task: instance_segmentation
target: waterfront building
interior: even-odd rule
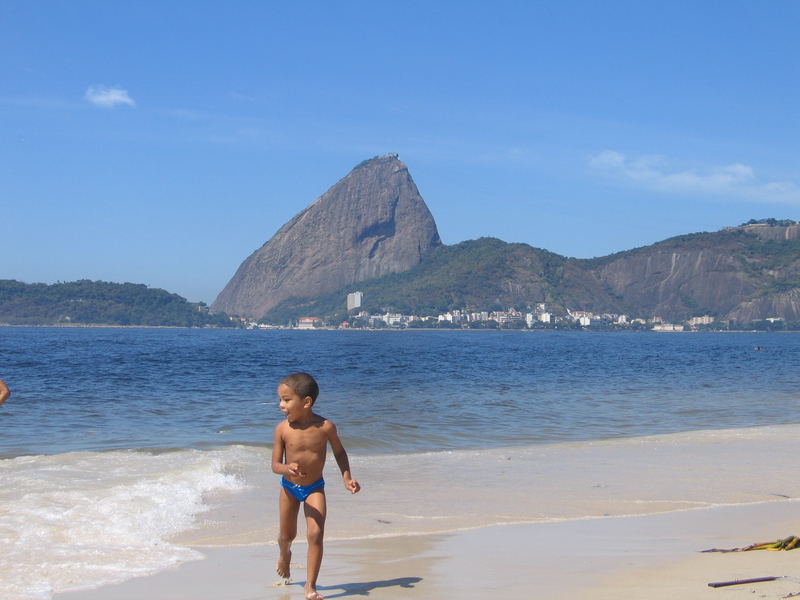
[[[693,317],[688,321],[689,325],[693,326],[702,325],[711,325],[714,321],[714,317],[707,315],[697,317]]]
[[[299,317],[297,324],[297,329],[314,329],[322,326],[323,323],[321,318],[316,317]]]

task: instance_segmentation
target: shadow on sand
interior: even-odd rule
[[[403,577],[388,580],[365,582],[358,582],[326,586],[318,586],[320,591],[327,591],[342,590],[341,592],[330,594],[322,592],[326,599],[338,598],[349,596],[368,596],[372,590],[380,588],[396,587],[407,588],[412,588],[423,579],[419,577]]]

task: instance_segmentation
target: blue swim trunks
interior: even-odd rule
[[[289,482],[285,477],[281,477],[281,485],[293,496],[300,502],[304,502],[311,493],[324,487],[325,483],[323,477],[310,484],[305,486]]]

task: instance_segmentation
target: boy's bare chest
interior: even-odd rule
[[[324,433],[317,428],[309,428],[304,430],[294,430],[290,429],[284,436],[285,449],[290,453],[307,452],[324,453],[326,449],[326,437]]]

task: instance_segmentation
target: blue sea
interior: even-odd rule
[[[280,419],[275,389],[280,378],[294,371],[310,371],[321,385],[316,411],[335,422],[354,464],[389,465],[397,456],[444,456],[464,462],[478,453],[678,433],[800,423],[800,337],[793,334],[474,331],[284,331],[93,328],[4,328],[0,328],[0,376],[11,388],[12,396],[0,409],[0,547],[0,596],[9,600],[50,598],[57,592],[118,581],[198,557],[196,548],[171,541],[197,526],[214,504],[257,495],[264,481],[271,481],[267,466],[273,429]]]
[[[0,375],[12,388],[13,398],[1,409],[0,456],[58,454],[66,452],[153,448],[213,448],[230,444],[269,444],[279,414],[275,390],[280,378],[300,369],[316,375],[322,389],[316,410],[337,423],[353,452],[394,452],[471,448],[642,435],[679,431],[800,422],[800,394],[796,381],[800,366],[800,337],[791,334],[735,333],[682,334],[644,333],[415,331],[270,331],[96,328],[1,328],[0,337]]]

